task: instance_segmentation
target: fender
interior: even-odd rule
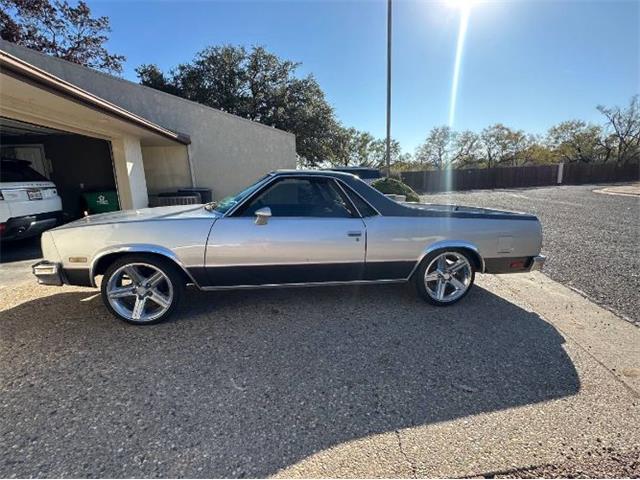
[[[100,259],[108,255],[116,253],[151,253],[161,255],[174,262],[199,289],[200,286],[189,272],[185,266],[173,251],[165,247],[151,244],[125,244],[127,245],[111,246],[99,251],[93,258],[90,267],[90,281],[93,288],[97,287],[95,280],[95,271]]]
[[[476,245],[464,240],[442,240],[429,245],[422,251],[417,261],[408,278],[410,279],[418,268],[423,259],[428,255],[434,251],[449,248],[461,248],[468,249],[474,252],[480,264],[480,268],[478,269],[478,273],[483,273],[485,270],[485,262]]]

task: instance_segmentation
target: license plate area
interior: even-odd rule
[[[37,189],[28,189],[27,192],[29,200],[42,200],[43,196],[41,190]]]

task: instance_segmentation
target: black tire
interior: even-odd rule
[[[419,295],[427,302],[436,306],[450,306],[462,300],[468,293],[474,284],[476,268],[476,260],[468,250],[455,248],[448,248],[439,250],[432,252],[425,257],[416,271],[414,275],[414,284]],[[458,255],[464,258],[468,264],[468,271],[466,277],[468,277],[468,283],[465,290],[458,296],[451,300],[442,301],[435,298],[428,292],[425,280],[426,272],[432,262],[443,254],[448,254],[451,253],[451,257]],[[452,286],[447,288],[453,288]]]
[[[101,286],[101,294],[103,302],[106,307],[112,315],[121,320],[134,325],[150,325],[160,323],[168,319],[177,309],[181,301],[186,283],[185,278],[183,273],[175,263],[168,259],[153,255],[139,254],[129,254],[121,257],[108,266],[102,279]],[[128,317],[118,312],[111,304],[107,292],[107,287],[112,276],[123,267],[132,264],[142,264],[151,266],[160,271],[167,277],[163,279],[162,287],[168,290],[170,281],[170,303],[167,309],[157,317],[147,320],[136,320]]]

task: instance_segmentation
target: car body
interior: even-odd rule
[[[9,159],[3,159],[0,163],[0,240],[16,240],[37,235],[47,229],[54,227],[62,222],[62,206],[61,199],[57,192],[55,184],[31,168],[28,161]]]
[[[415,281],[422,296],[434,305],[449,305],[462,298],[472,285],[475,273],[515,273],[541,268],[545,258],[540,255],[542,241],[541,225],[535,215],[447,205],[403,204],[391,200],[353,175],[338,171],[273,171],[236,196],[205,206],[162,207],[89,216],[47,232],[41,237],[44,260],[33,267],[40,284],[96,286],[96,277],[104,275],[101,285],[105,305],[117,316],[132,323],[152,323],[164,319],[167,312],[136,313],[131,303],[128,316],[117,309],[118,303],[145,301],[155,295],[159,303],[170,303],[170,311],[184,284],[189,283],[206,290],[338,284],[383,283]]]

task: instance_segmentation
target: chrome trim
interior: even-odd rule
[[[129,245],[111,248],[101,251],[92,258],[89,273],[90,281],[93,288],[97,287],[95,280],[95,268],[99,260],[104,256],[116,253],[150,253],[162,255],[176,263],[188,277],[195,286],[201,289],[201,287],[178,257],[169,249],[154,245],[140,244]]]
[[[529,271],[541,271],[546,261],[547,256],[540,255],[536,255],[538,256],[533,257],[531,264],[528,270]]]
[[[288,283],[271,284],[251,285],[210,286],[204,287],[198,287],[205,291],[219,291],[243,289],[256,289],[279,288],[298,288],[322,286],[362,285],[381,284],[393,284],[406,283],[408,279],[384,279],[380,280],[364,280],[342,281],[320,282]]]
[[[485,270],[485,262],[477,247],[469,242],[463,241],[456,241],[444,240],[432,244],[423,251],[418,259],[407,280],[410,279],[418,268],[423,259],[429,254],[437,250],[451,248],[464,248],[469,249],[476,253],[480,261],[480,268],[477,273],[483,273]]]

